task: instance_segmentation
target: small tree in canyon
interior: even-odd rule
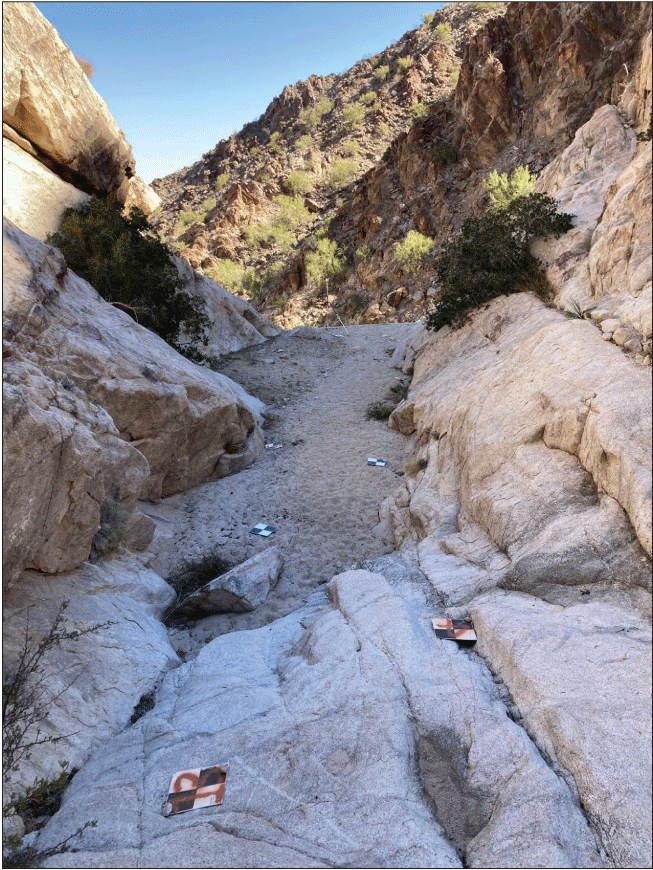
[[[157,334],[185,356],[196,360],[203,357],[196,345],[207,345],[205,330],[209,325],[202,298],[185,294],[169,248],[151,233],[145,216],[138,208],[132,208],[129,217],[123,216],[121,206],[115,198],[92,196],[88,202],[79,208],[66,208],[58,232],[48,235],[47,241],[61,250],[69,267],[93,286],[107,301],[124,310],[139,323]],[[190,339],[191,343],[181,342],[183,338]]]
[[[470,311],[498,296],[513,293],[528,288],[546,297],[548,286],[539,261],[529,250],[529,242],[536,237],[558,236],[568,231],[573,225],[572,215],[557,212],[556,202],[552,198],[543,194],[531,194],[513,199],[503,208],[490,209],[480,216],[465,219],[459,235],[445,245],[437,261],[436,272],[440,287],[436,308],[426,318],[426,329],[436,330],[446,325],[461,325]]]

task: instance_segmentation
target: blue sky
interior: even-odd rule
[[[343,72],[363,57],[379,52],[421,23],[423,14],[438,9],[443,3],[407,2],[35,2],[73,52],[94,64],[92,84],[105,101],[133,148],[137,172],[148,182],[195,162],[216,143],[260,116],[285,86],[315,75]]]

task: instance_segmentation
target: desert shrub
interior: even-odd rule
[[[427,27],[432,25],[435,16],[435,12],[428,12],[430,13],[426,13],[422,16],[423,22]]]
[[[366,415],[368,419],[374,419],[380,421],[388,420],[395,407],[395,404],[387,400],[385,401],[377,401],[369,404],[366,409]]]
[[[344,186],[350,182],[356,175],[358,170],[357,164],[353,158],[345,158],[343,159],[335,160],[332,165],[328,180],[329,185],[331,189],[336,189]]]
[[[355,314],[359,313],[365,309],[369,300],[367,294],[360,291],[356,291],[348,296],[347,300],[347,304],[352,313]]]
[[[303,135],[299,137],[295,143],[295,148],[298,153],[302,155],[306,153],[312,146],[313,140],[311,136],[307,134],[303,134]]]
[[[280,226],[273,226],[270,230],[267,236],[268,243],[281,249],[285,253],[289,253],[296,244],[297,240],[296,234],[290,229]]]
[[[348,139],[343,144],[343,149],[346,155],[350,157],[356,156],[360,150],[360,144],[358,140],[352,139]]]
[[[414,230],[410,230],[402,242],[395,245],[394,256],[404,274],[411,274],[419,270],[422,266],[427,255],[431,253],[435,244],[433,240]]]
[[[58,233],[48,235],[48,242],[61,250],[69,267],[88,282],[109,302],[123,309],[140,324],[156,333],[180,352],[192,359],[197,359],[199,352],[196,347],[180,343],[182,337],[196,344],[207,345],[205,330],[209,325],[203,299],[181,292],[182,283],[168,247],[148,232],[148,221],[140,210],[132,208],[129,217],[124,217],[119,203],[113,198],[93,197],[78,209],[65,209]]]
[[[378,126],[378,133],[381,138],[387,138],[390,133],[390,128],[385,122],[381,122]]]
[[[216,203],[215,199],[211,198],[206,198],[202,203],[202,209],[206,212],[210,211],[215,207]]]
[[[427,316],[426,327],[435,331],[445,325],[460,325],[470,311],[498,296],[518,291],[519,287],[530,282],[530,286],[547,286],[536,281],[542,274],[539,262],[530,252],[528,244],[533,237],[553,235],[557,237],[573,226],[572,215],[557,212],[555,200],[543,194],[532,194],[514,199],[504,209],[489,209],[482,216],[466,218],[459,235],[445,246],[436,263],[436,272],[440,287],[436,309]]]
[[[399,73],[404,73],[413,66],[415,62],[413,57],[409,56],[399,57],[396,62],[396,66]]]
[[[450,24],[446,23],[440,23],[434,29],[434,34],[437,41],[442,44],[449,44],[452,40],[452,29]]]
[[[429,112],[429,109],[427,105],[423,103],[416,103],[410,106],[410,112],[413,118],[423,118],[427,116]]]
[[[270,137],[270,146],[272,150],[276,153],[283,153],[283,147],[280,141],[280,131],[275,131]]]
[[[288,174],[283,183],[284,189],[293,196],[304,195],[312,188],[312,180],[305,172],[299,171],[293,171]]]
[[[229,176],[226,172],[218,175],[214,183],[214,189],[216,193],[220,192],[227,185],[229,181]]]
[[[312,108],[307,108],[301,111],[298,120],[310,131],[315,130],[323,118],[332,111],[334,104],[331,100],[326,97],[322,97]]]
[[[281,292],[277,294],[269,303],[274,310],[278,313],[283,313],[287,305],[290,300],[290,294]]]
[[[244,271],[244,267],[237,263],[228,259],[217,259],[210,268],[206,270],[207,277],[229,291],[235,293],[240,289],[242,283]]]
[[[279,208],[279,212],[275,220],[276,224],[282,228],[294,230],[310,219],[310,213],[300,197],[294,197],[281,194],[274,196],[274,201]]]
[[[168,614],[172,612],[180,600],[184,598],[207,583],[229,571],[233,567],[233,563],[225,558],[216,548],[195,559],[185,560],[166,577],[167,582],[171,585],[177,594],[177,598],[168,609]]]
[[[373,74],[376,81],[381,83],[386,81],[389,75],[390,71],[389,65],[386,64],[379,66],[375,69]]]
[[[451,73],[450,78],[450,82],[451,86],[455,88],[459,80],[459,70],[455,70]]]
[[[93,78],[94,74],[94,69],[92,63],[84,59],[77,55],[74,55],[75,59],[78,63],[82,70],[89,79]]]
[[[265,297],[283,270],[284,266],[282,262],[275,262],[262,271],[251,269],[247,269],[243,276],[242,283],[242,287],[253,301],[259,301]]]
[[[18,771],[22,761],[29,759],[34,747],[67,739],[72,735],[56,735],[42,732],[40,726],[47,720],[55,699],[75,682],[76,675],[72,674],[67,686],[55,693],[47,688],[48,669],[45,660],[48,652],[68,641],[75,641],[81,637],[109,627],[112,623],[95,624],[79,630],[67,630],[63,616],[70,602],[63,600],[48,631],[40,636],[33,635],[30,630],[30,613],[28,608],[22,643],[17,661],[10,664],[3,661],[2,705],[3,765],[3,820],[14,814],[22,816],[27,832],[40,828],[59,807],[63,791],[72,777],[67,762],[60,762],[61,774],[50,782],[41,777],[30,785],[8,795],[7,788],[12,786],[12,775]],[[96,821],[87,821],[68,837],[46,850],[38,850],[33,846],[23,846],[20,837],[3,837],[3,868],[40,866],[40,862],[51,856],[68,851],[68,843],[87,828],[96,826]]]
[[[368,107],[372,106],[376,101],[377,98],[375,92],[369,91],[361,96],[358,101],[361,104]]]
[[[451,143],[441,140],[431,149],[430,154],[432,159],[437,168],[442,169],[451,164],[456,162],[458,155],[457,149]]]
[[[185,210],[180,213],[178,220],[179,226],[183,229],[195,222],[203,222],[204,218],[204,214],[190,210]]]
[[[107,555],[117,550],[124,537],[129,514],[114,497],[107,497],[100,506],[100,527],[93,539],[92,543],[91,556],[95,558]]]
[[[327,278],[338,281],[343,278],[346,271],[346,256],[343,250],[339,248],[336,242],[325,237],[318,239],[315,249],[306,253],[305,258],[306,273],[310,282],[316,285],[320,284]]]
[[[490,201],[490,208],[501,209],[506,208],[512,200],[522,196],[528,196],[532,191],[537,177],[531,174],[526,166],[518,166],[508,175],[504,173],[499,173],[494,169],[483,184],[484,189],[488,192]]]
[[[403,381],[390,387],[384,399],[369,404],[366,409],[366,415],[368,419],[373,419],[383,421],[387,420],[398,405],[407,397],[409,386],[408,381]]]
[[[360,263],[364,262],[370,257],[371,251],[370,247],[367,243],[362,243],[356,250],[354,256],[355,262]]]
[[[343,108],[342,117],[343,125],[347,131],[352,132],[360,126],[365,116],[365,106],[359,103],[352,103]]]

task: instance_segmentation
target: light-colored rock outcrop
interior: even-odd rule
[[[7,138],[3,138],[3,215],[29,234],[43,241],[47,234],[58,229],[64,210],[70,207],[76,207],[87,201],[89,195],[63,180],[34,157]]]
[[[280,334],[281,330],[253,308],[248,302],[230,293],[219,285],[193,270],[189,264],[176,256],[174,260],[183,283],[184,292],[199,296],[205,300],[205,310],[211,324],[207,332],[208,344],[202,350],[206,355],[220,356],[254,344],[262,343],[268,338]]]
[[[590,121],[579,129],[571,145],[545,169],[537,180],[536,191],[554,195],[560,210],[574,215],[574,228],[556,240],[539,240],[532,245],[533,251],[543,262],[556,293],[558,306],[567,310],[595,308],[619,320],[609,337],[620,328],[630,328],[631,334],[616,342],[623,346],[628,340],[641,341],[651,338],[651,143],[637,145],[633,131],[624,124],[616,107],[607,105],[597,111]]]
[[[38,157],[63,178],[81,189],[114,192],[134,173],[134,160],[131,149],[104,102],[94,89],[74,56],[49,23],[32,3],[9,2],[3,5],[3,122],[31,144]]]
[[[651,142],[641,146],[638,154],[618,177],[608,191],[601,220],[593,234],[588,262],[593,294],[599,300],[597,306],[608,309],[625,324],[631,326],[649,341],[652,333],[651,314],[651,254],[652,238],[651,215]],[[613,297],[608,301],[601,297]]]
[[[24,575],[23,582],[3,595],[3,648],[5,673],[10,673],[23,647],[26,630],[34,640],[29,648],[33,651],[38,641],[48,633],[61,602],[68,601],[63,624],[67,632],[86,631],[93,626],[101,627],[74,640],[63,640],[46,653],[39,665],[39,698],[48,716],[36,723],[45,742],[30,749],[30,758],[21,762],[19,772],[12,774],[7,794],[16,786],[32,784],[36,778],[55,779],[61,774],[60,762],[67,762],[70,770],[81,766],[92,751],[127,725],[141,697],[151,691],[164,671],[179,664],[159,617],[174,597],[174,591],[157,575],[131,560],[123,558],[109,563],[85,564],[75,572],[53,575],[31,572]],[[34,738],[35,729],[33,725],[27,736]]]
[[[161,205],[161,199],[155,191],[138,176],[133,176],[126,179],[117,195],[118,200],[124,203],[124,212],[128,214],[131,208],[135,207],[139,209],[148,217]]]
[[[402,585],[399,593],[381,574],[358,570],[335,577],[329,587],[335,608],[318,595],[314,603],[261,629],[228,634],[207,644],[194,661],[168,674],[157,696],[155,708],[94,756],[75,779],[58,814],[40,836],[40,848],[73,831],[84,814],[99,823],[74,842],[77,853],[50,858],[45,866],[112,866],[124,862],[145,867],[210,865],[219,853],[221,866],[291,866],[459,867],[464,853],[467,866],[603,866],[594,838],[568,786],[545,763],[523,729],[509,719],[499,689],[481,662],[432,634],[425,597],[396,563],[386,568]],[[172,773],[181,769],[214,763],[230,764],[224,805],[164,819],[161,809]]]
[[[479,640],[476,648],[508,688],[527,729],[550,762],[567,777],[615,867],[645,867],[651,864],[651,721],[650,714],[651,680],[651,623],[632,610],[597,601],[562,608],[531,597],[495,591],[474,601],[472,613]]]
[[[228,473],[251,463],[263,445],[258,420],[263,405],[225,377],[187,361],[160,339],[98,296],[87,283],[68,271],[60,253],[4,222],[4,333],[6,405],[5,492],[6,567],[11,579],[27,564],[45,571],[69,570],[88,556],[91,541],[98,528],[100,508],[105,498],[114,497],[129,512],[139,497],[152,500]]]
[[[283,557],[275,547],[270,547],[236,567],[206,584],[185,598],[175,609],[175,614],[188,614],[196,618],[216,613],[239,613],[253,610],[266,599],[271,589],[276,583],[283,565]]]
[[[394,412],[390,422],[406,434],[414,433],[429,462],[417,485],[408,482],[399,501],[408,504],[414,535],[458,533],[461,521],[477,525],[512,562],[508,582],[533,591],[541,583],[583,583],[601,579],[645,585],[651,582],[643,555],[651,552],[650,499],[650,394],[647,370],[634,366],[618,349],[603,342],[599,332],[588,322],[566,319],[533,298],[523,295],[496,299],[459,331],[440,330],[417,358],[413,384],[407,401]],[[397,532],[399,538],[412,533],[406,529]]]

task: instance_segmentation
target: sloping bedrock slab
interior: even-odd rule
[[[603,602],[580,604],[564,609],[529,596],[495,590],[476,600],[471,610],[478,638],[476,649],[507,686],[528,730],[545,756],[563,773],[578,793],[582,805],[609,856],[616,867],[651,867],[651,624],[637,613]]]
[[[446,467],[431,459],[422,486],[428,485],[428,476],[453,468],[458,479],[462,517],[480,526],[512,561],[511,581],[516,587],[548,581],[574,583],[609,579],[650,588],[650,565],[644,555],[651,553],[651,395],[648,371],[630,362],[618,348],[603,341],[594,326],[582,320],[570,320],[531,297],[521,295],[496,299],[460,330],[437,332],[416,360],[414,381],[407,402],[391,417],[406,435],[412,430],[425,444],[433,431],[441,434],[436,448]]]
[[[64,612],[65,631],[82,631],[91,626],[109,624],[74,640],[64,640],[46,653],[41,662],[39,694],[48,718],[37,724],[43,737],[56,737],[57,741],[31,747],[29,759],[23,761],[12,783],[27,785],[42,777],[49,781],[58,777],[61,771],[59,762],[68,761],[69,771],[82,765],[94,749],[126,726],[141,696],[151,690],[165,670],[179,663],[160,619],[162,612],[174,597],[174,591],[161,577],[127,557],[93,565],[86,563],[74,572],[53,575],[25,572],[19,583],[3,595],[3,663],[9,672],[17,660],[24,643],[25,631],[35,640],[30,649],[49,632],[58,609],[63,601],[70,602]]]
[[[258,312],[246,301],[230,293],[219,285],[192,269],[190,265],[178,257],[173,258],[181,279],[184,283],[184,291],[192,295],[200,296],[205,300],[206,312],[211,325],[207,331],[208,343],[202,351],[208,355],[221,356],[255,344],[263,343],[266,339],[280,334],[282,330]]]
[[[334,579],[329,588],[336,607],[329,607],[322,591],[303,609],[260,629],[223,635],[203,648],[197,659],[166,675],[154,709],[96,753],[71,783],[59,812],[40,834],[41,849],[76,830],[81,820],[93,818],[99,823],[73,842],[79,853],[48,858],[45,867],[113,867],[126,859],[140,867],[213,867],[217,854],[222,867],[258,866],[461,867],[459,855],[467,845],[472,866],[602,866],[591,831],[567,787],[543,761],[524,731],[508,718],[486,666],[432,635],[422,597],[405,604],[380,574],[354,570]],[[164,818],[162,808],[172,774],[180,770],[218,763],[230,764],[224,805]]]
[[[65,208],[78,207],[86,202],[90,196],[63,180],[35,158],[13,142],[3,137],[3,215],[22,229],[39,239],[44,241],[47,234],[58,229]]]
[[[4,227],[4,333],[14,353],[27,356],[33,363],[52,370],[57,377],[68,379],[94,403],[107,410],[123,440],[142,453],[149,463],[150,473],[140,493],[145,501],[170,495],[243,468],[254,460],[264,444],[259,424],[263,405],[230,379],[185,359],[163,340],[102,299],[90,285],[68,270],[59,252],[24,233],[6,220]]]
[[[60,175],[77,186],[113,192],[134,172],[134,159],[130,147],[103,100],[93,88],[78,62],[52,26],[32,3],[5,3],[3,7],[3,121],[35,147],[41,157]]]

